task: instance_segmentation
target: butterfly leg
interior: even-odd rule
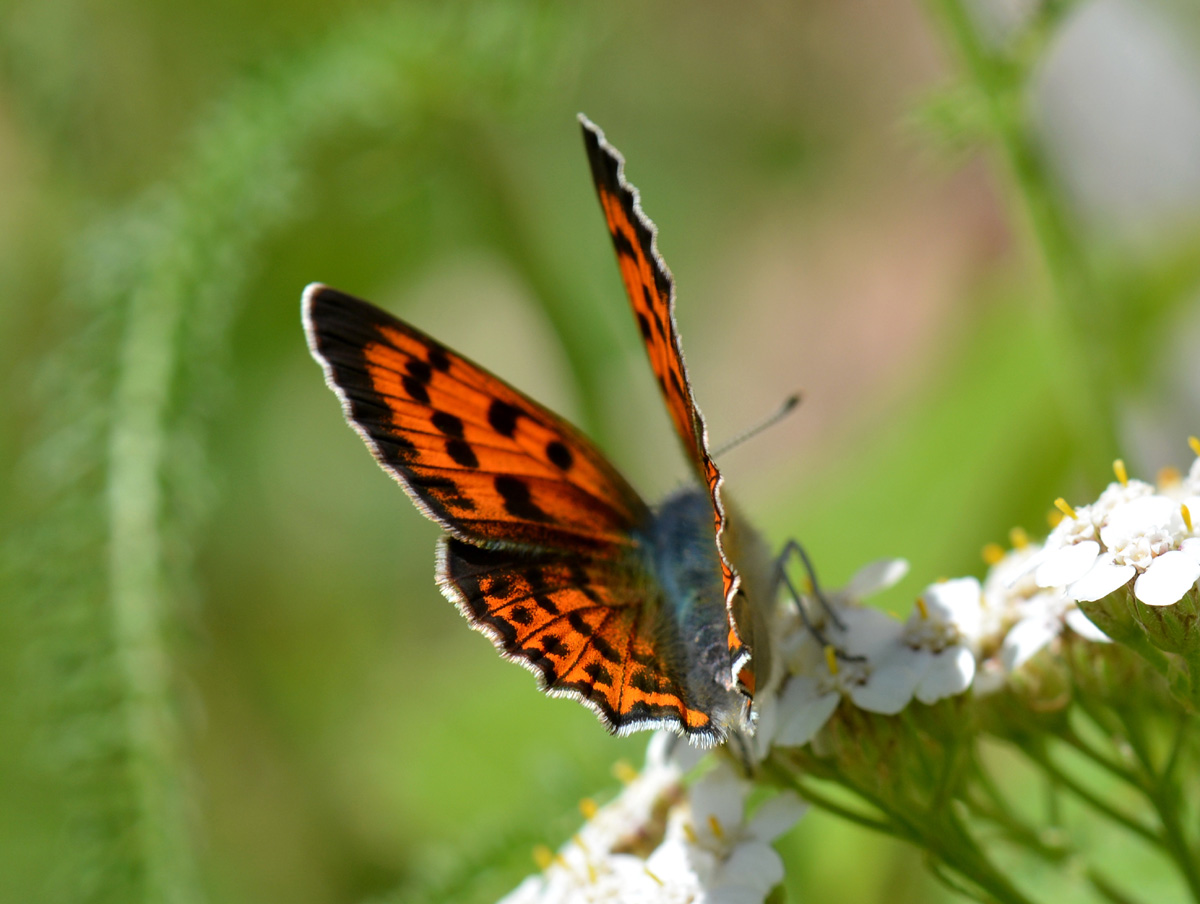
[[[732,732],[727,743],[727,748],[740,765],[745,775],[752,778],[758,773],[756,760],[753,754],[752,740],[749,735],[740,730]]]
[[[785,544],[776,561],[776,583],[787,587],[790,594],[800,610],[807,627],[819,638],[819,632],[816,631],[804,612],[800,595],[791,580],[787,572],[788,563],[793,554],[799,557],[808,576],[813,595],[834,625],[841,630],[846,627],[822,592],[812,562],[801,544],[796,539],[789,539]]]
[[[787,572],[787,565],[793,554],[799,557],[807,573],[814,596],[831,623],[840,630],[845,630],[846,626],[837,614],[833,606],[822,592],[812,563],[802,545],[794,539],[788,539],[776,561],[775,581],[777,590],[780,586],[786,588],[806,629],[823,646],[832,646],[839,658],[852,661],[863,657],[848,655],[835,645],[830,643],[809,615],[804,605],[803,598]]]

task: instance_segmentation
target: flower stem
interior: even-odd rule
[[[1151,843],[1155,845],[1161,845],[1162,840],[1155,832],[1113,807],[1074,779],[1056,765],[1039,745],[1031,744],[1024,748],[1024,753],[1057,782],[1095,810]]]
[[[849,790],[885,816],[885,820],[872,820],[847,810],[839,804],[832,804],[831,811],[841,815],[845,812],[855,821],[909,842],[927,852],[936,863],[930,865],[936,876],[952,887],[979,900],[1004,904],[1032,904],[988,859],[956,814],[955,808],[946,803],[936,806],[919,806],[909,802],[893,803],[862,783],[817,759],[797,754],[802,760],[785,764],[768,761],[773,775],[818,807],[833,803],[819,792],[812,797],[812,789],[795,776],[794,771],[800,769]],[[983,894],[974,894],[958,880],[947,877],[947,870],[959,876]]]
[[[1108,879],[1092,868],[1088,868],[1086,874],[1088,881],[1100,896],[1114,904],[1139,904],[1136,900],[1115,887]]]
[[[1161,827],[1160,842],[1166,852],[1177,864],[1194,900],[1200,904],[1200,857],[1189,842],[1184,829],[1179,804],[1183,798],[1171,776],[1174,761],[1170,758],[1162,770],[1156,769],[1142,719],[1137,713],[1121,711],[1128,741],[1144,767],[1148,780],[1144,793],[1158,815]],[[1180,743],[1178,732],[1176,744]]]
[[[831,798],[814,788],[772,757],[762,763],[763,772],[780,785],[793,790],[809,803],[865,828],[895,837],[910,840],[914,840],[885,820],[862,813],[836,802]]]
[[[1067,729],[1054,735],[1061,741],[1096,765],[1102,768],[1114,777],[1139,790],[1144,790],[1145,786],[1133,772],[1122,767],[1119,763],[1092,747],[1071,730]]]

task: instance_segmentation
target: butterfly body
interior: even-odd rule
[[[659,506],[647,530],[647,545],[655,582],[661,590],[660,649],[695,697],[698,706],[711,714],[716,724],[727,728],[739,725],[747,700],[734,687],[724,642],[727,626],[719,557],[712,539],[711,503],[704,488],[690,487],[672,494]]]
[[[547,694],[576,698],[594,710],[614,734],[655,727],[673,728],[701,746],[722,742],[733,732],[753,731],[753,686],[769,672],[770,559],[756,533],[726,510],[719,474],[708,452],[705,424],[692,398],[673,316],[674,284],[655,247],[655,232],[622,172],[622,160],[595,126],[581,117],[592,172],[634,312],[654,370],[697,480],[651,509],[584,434],[493,374],[369,303],[315,283],[304,292],[304,321],[310,347],[347,417],[383,467],[400,482],[421,511],[447,531],[437,551],[436,581],[474,627],[489,636],[502,655],[534,671]]]

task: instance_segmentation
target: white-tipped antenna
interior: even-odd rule
[[[802,395],[799,391],[789,396],[776,411],[760,423],[728,440],[711,453],[711,457],[715,459],[721,456],[774,425],[791,413],[802,400]]]

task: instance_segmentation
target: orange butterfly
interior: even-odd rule
[[[437,550],[437,583],[477,630],[491,637],[501,654],[538,674],[544,692],[580,699],[616,734],[665,726],[704,746],[724,742],[732,731],[752,732],[755,676],[768,675],[767,610],[772,595],[770,558],[756,533],[731,517],[721,495],[722,478],[709,453],[705,424],[692,396],[674,316],[674,281],[656,249],[656,227],[642,212],[637,191],[625,180],[623,159],[594,124],[580,115],[591,171],[625,284],[656,378],[699,483],[672,494],[654,510],[646,504],[589,439],[564,420],[480,367],[367,302],[315,283],[304,292],[303,315],[309,345],[350,424],[423,513],[447,530]]]

